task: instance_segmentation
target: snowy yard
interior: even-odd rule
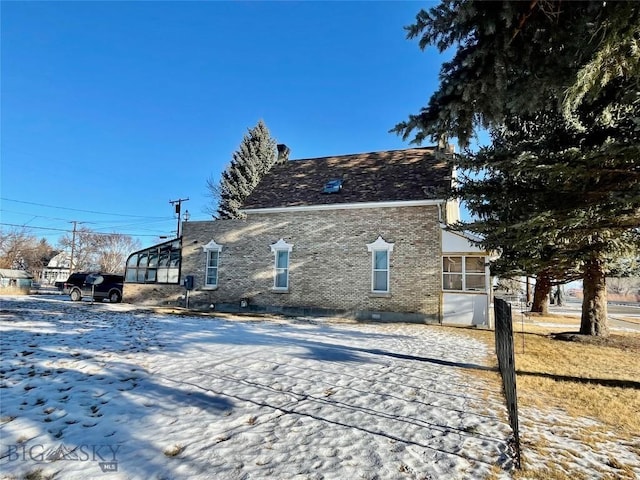
[[[65,296],[33,296],[0,298],[1,374],[0,470],[5,478],[20,478],[34,471],[64,479],[401,479],[480,479],[492,472],[504,477],[511,464],[506,443],[510,433],[498,384],[484,383],[472,375],[474,369],[482,369],[487,347],[478,341],[449,334],[444,328],[399,324],[342,324],[306,320],[242,321],[163,315],[124,304],[71,303]]]

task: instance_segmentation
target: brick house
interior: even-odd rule
[[[473,247],[466,238],[444,230],[443,226],[458,219],[458,203],[444,200],[441,191],[453,181],[451,168],[433,148],[419,148],[289,161],[287,148],[279,144],[279,161],[263,178],[244,204],[245,219],[183,222],[181,238],[133,254],[128,260],[124,292],[125,300],[136,303],[167,303],[185,295],[184,280],[191,275],[194,285],[188,296],[190,307],[219,311],[262,311],[287,314],[342,315],[364,320],[387,320],[476,324],[487,324],[488,289],[489,281],[484,253]]]

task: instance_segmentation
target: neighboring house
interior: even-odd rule
[[[70,274],[70,255],[66,252],[61,252],[53,257],[48,263],[47,267],[44,268],[42,274],[42,283],[45,284],[53,285],[57,282],[63,282],[67,280]]]
[[[408,149],[290,161],[283,158],[266,174],[244,204],[245,219],[184,222],[182,237],[135,253],[128,259],[124,293],[125,301],[156,304],[173,302],[185,293],[184,280],[191,275],[195,285],[188,295],[190,307],[228,311],[261,311],[290,314],[339,315],[365,320],[388,320],[488,325],[487,311],[489,284],[486,254],[474,248],[467,239],[443,230],[444,224],[458,220],[457,202],[446,201],[443,193],[452,181],[453,172],[442,156],[451,153],[428,148]],[[465,314],[451,307],[452,302],[462,302]]]
[[[29,294],[33,283],[33,276],[29,273],[22,270],[0,269],[0,293],[5,294]]]

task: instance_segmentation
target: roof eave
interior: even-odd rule
[[[250,208],[240,210],[245,214],[255,214],[278,213],[316,211],[341,210],[382,208],[407,207],[427,206],[440,205],[447,201],[443,199],[425,199],[421,200],[388,201],[378,202],[368,202],[346,203],[311,205],[305,205],[278,207],[262,208]]]

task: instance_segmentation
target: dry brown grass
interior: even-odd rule
[[[586,416],[595,418],[624,432],[633,433],[640,431],[640,417],[637,413],[640,409],[640,363],[638,359],[640,348],[620,348],[613,346],[595,345],[554,340],[542,332],[515,334],[517,379],[520,395],[527,404],[541,408],[548,405],[558,406],[574,416]],[[635,338],[640,346],[640,335],[626,335]]]
[[[623,432],[637,434],[640,430],[640,379],[640,334],[627,333],[623,335],[612,335],[609,345],[595,345],[562,341],[551,338],[550,334],[565,331],[567,327],[546,327],[524,324],[524,332],[521,323],[514,321],[514,344],[516,357],[517,383],[520,404],[539,408],[558,407],[575,416],[593,417]],[[493,348],[495,334],[489,331],[456,329],[483,341]],[[553,323],[553,318],[544,318],[544,322]]]
[[[536,317],[536,322],[560,326],[541,326],[522,321],[518,317],[514,322],[514,343],[516,355],[518,402],[520,407],[534,407],[543,411],[555,407],[563,410],[573,417],[588,417],[601,421],[606,429],[622,441],[633,443],[640,431],[640,369],[640,334],[613,335],[604,345],[570,342],[553,339],[550,334],[566,331],[569,321],[577,322],[574,317]],[[528,466],[525,459],[524,469],[513,476],[534,480],[563,480],[584,478],[576,472],[571,473],[570,462],[556,458],[546,465]],[[494,332],[469,329],[454,329],[459,333],[473,337],[484,342],[494,349]],[[579,431],[577,439],[586,445],[592,445],[602,439],[603,432],[596,428],[592,431]],[[541,452],[547,449],[542,438],[528,438],[523,448]],[[634,472],[625,465],[616,466],[619,479],[634,478]],[[477,372],[485,378],[492,374],[485,372]],[[494,356],[488,361],[495,365],[496,361]]]

